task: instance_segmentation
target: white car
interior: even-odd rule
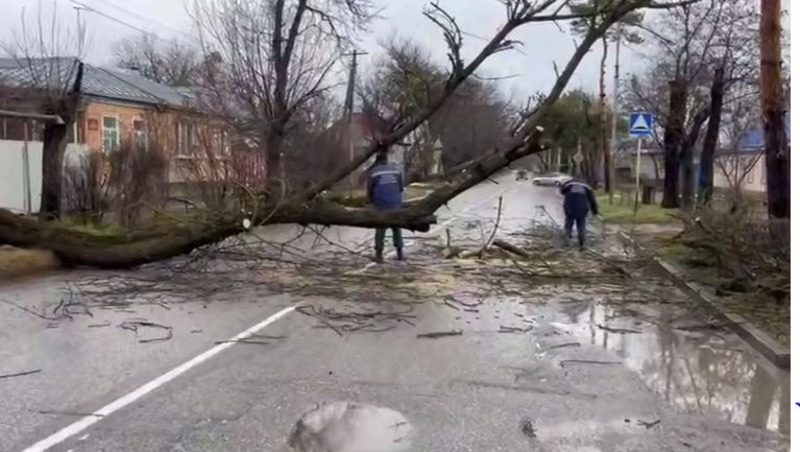
[[[571,176],[559,173],[552,173],[544,175],[535,177],[532,180],[533,184],[537,186],[559,186],[564,183],[572,179]]]

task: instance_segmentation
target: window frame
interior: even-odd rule
[[[102,149],[103,147],[103,152],[109,153],[119,149],[121,141],[120,132],[120,120],[118,115],[102,115],[102,120],[101,127],[103,142]],[[115,123],[115,128],[113,129],[116,133],[116,139],[114,145],[114,149],[108,149],[106,142],[106,131],[112,129],[106,126],[106,119],[113,119]]]

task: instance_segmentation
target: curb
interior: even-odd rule
[[[737,314],[726,311],[714,301],[715,297],[709,291],[697,284],[686,280],[683,273],[672,265],[657,256],[650,257],[672,281],[707,311],[725,321],[727,326],[739,336],[748,344],[774,364],[780,368],[789,370],[790,366],[790,350],[773,339],[761,330]],[[627,243],[633,246],[639,253],[644,249],[631,237],[624,232],[619,232],[620,237]]]

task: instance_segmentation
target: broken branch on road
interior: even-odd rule
[[[133,331],[138,339],[138,337],[140,328],[153,328],[160,329],[165,331],[165,335],[161,337],[143,339],[139,339],[139,343],[148,343],[164,341],[172,339],[172,333],[173,329],[171,326],[167,326],[152,322],[146,321],[128,320],[122,322],[119,327],[126,330]]]
[[[623,328],[616,328],[607,326],[600,324],[595,325],[600,329],[611,333],[626,334],[641,334],[641,331]]]
[[[510,327],[502,325],[501,324],[499,331],[497,332],[502,333],[525,333],[529,332],[533,330],[533,326],[525,327],[527,328],[514,327]]]
[[[593,360],[571,359],[563,360],[559,362],[560,367],[564,368],[566,364],[581,364],[602,365],[614,365],[623,364],[619,361],[601,361]]]
[[[36,374],[41,372],[41,369],[35,369],[33,370],[25,371],[16,373],[8,374],[0,374],[0,379],[10,378],[24,376]]]
[[[461,336],[464,332],[461,330],[453,330],[451,331],[434,332],[428,333],[422,333],[417,335],[417,338],[421,338],[436,339],[444,337],[455,336]]]

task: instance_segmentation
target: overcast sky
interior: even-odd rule
[[[504,91],[520,101],[539,90],[548,91],[555,78],[553,62],[562,68],[572,53],[574,45],[572,36],[549,23],[527,25],[512,36],[525,44],[517,51],[511,51],[492,57],[482,68],[483,76],[517,76],[501,82]],[[374,0],[384,8],[383,18],[374,23],[370,35],[363,39],[362,49],[371,53],[363,60],[362,72],[380,52],[379,42],[396,35],[400,37],[410,36],[430,51],[431,55],[442,63],[446,62],[445,48],[440,31],[420,13],[429,0]],[[177,37],[185,39],[192,31],[184,0],[79,0],[84,4],[114,18],[166,39]],[[505,9],[495,0],[440,0],[440,4],[454,15],[468,36],[464,56],[468,59],[505,20]],[[29,23],[36,19],[39,4],[49,18],[54,8],[63,31],[74,31],[76,27],[76,12],[70,0],[3,0],[3,13],[0,17],[0,37],[4,42],[13,39],[12,32],[20,29],[21,17],[24,8]],[[113,43],[124,37],[142,33],[91,11],[81,11],[81,17],[90,37],[86,53],[87,62],[110,66]],[[584,59],[569,87],[578,87],[597,92],[600,61],[600,50],[595,50]],[[623,74],[641,69],[642,57],[633,51],[623,48],[622,69]],[[609,71],[613,65],[609,59]]]

